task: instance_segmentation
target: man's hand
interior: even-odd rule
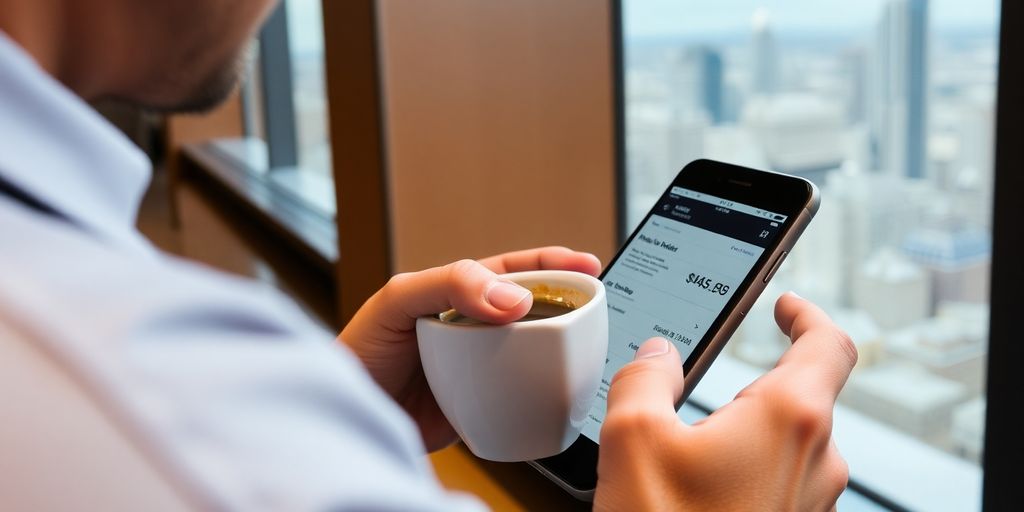
[[[445,447],[456,439],[456,434],[440,410],[425,379],[420,362],[415,329],[416,319],[422,316],[440,313],[452,308],[475,319],[497,324],[503,324],[519,319],[529,311],[533,301],[529,291],[513,283],[499,279],[497,274],[542,269],[573,270],[596,276],[600,271],[600,262],[595,256],[561,247],[548,247],[503,254],[478,261],[464,260],[419,272],[395,275],[385,286],[366,302],[340,334],[340,339],[354,351],[375,379],[410,415],[418,425],[426,447],[431,451]]]
[[[611,383],[606,419],[602,427],[595,509],[608,510],[830,510],[848,482],[848,468],[831,439],[833,406],[858,357],[851,340],[816,306],[790,293],[778,299],[775,312],[778,325],[794,342],[775,367],[739,393],[733,401],[693,426],[681,422],[673,406],[682,391],[683,381],[680,357],[673,345],[658,337],[647,341],[638,350],[634,361],[621,369]]]

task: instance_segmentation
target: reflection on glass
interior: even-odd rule
[[[980,462],[984,421],[994,142],[994,106],[997,52],[997,4],[932,0],[877,0],[861,2],[648,2],[633,0],[625,2],[625,57],[628,218],[630,232],[683,164],[702,157],[805,176],[822,188],[821,212],[733,339],[725,356],[759,368],[770,368],[788,345],[774,326],[771,307],[778,294],[790,288],[823,305],[860,348],[860,363],[840,399],[842,405],[972,464]]]

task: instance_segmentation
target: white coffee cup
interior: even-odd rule
[[[506,462],[538,459],[561,453],[577,439],[599,387],[607,355],[608,337],[608,317],[604,285],[593,276],[569,271],[543,270],[507,274],[502,277],[534,291],[535,300],[548,296],[574,302],[575,308],[558,316],[501,325],[453,323],[454,311],[418,319],[416,328],[421,361],[432,392],[445,416],[473,453],[484,459]]]

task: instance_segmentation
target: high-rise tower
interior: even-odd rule
[[[778,59],[775,36],[771,28],[769,12],[764,8],[756,10],[753,16],[753,27],[752,50],[753,68],[752,87],[754,94],[769,95],[778,92],[779,78]]]
[[[924,178],[926,173],[927,79],[928,0],[888,0],[884,5],[878,29],[873,56],[873,71],[870,112],[871,124],[871,136],[876,167],[913,178]]]

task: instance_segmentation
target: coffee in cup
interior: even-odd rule
[[[607,354],[608,334],[607,306],[604,285],[594,277],[577,272],[548,270],[508,274],[501,276],[532,291],[534,304],[526,318],[504,325],[486,324],[451,310],[436,316],[419,318],[417,322],[417,338],[423,369],[435,399],[448,420],[473,453],[482,458],[497,461],[522,461],[548,457],[562,452],[577,439],[598,390]]]
[[[514,322],[523,322],[546,319],[566,314],[576,309],[590,300],[581,291],[570,288],[562,288],[554,287],[544,284],[538,284],[529,288],[532,294],[532,308],[521,318]],[[460,324],[482,324],[486,323],[460,313],[453,309],[439,315],[439,319],[445,322]]]

